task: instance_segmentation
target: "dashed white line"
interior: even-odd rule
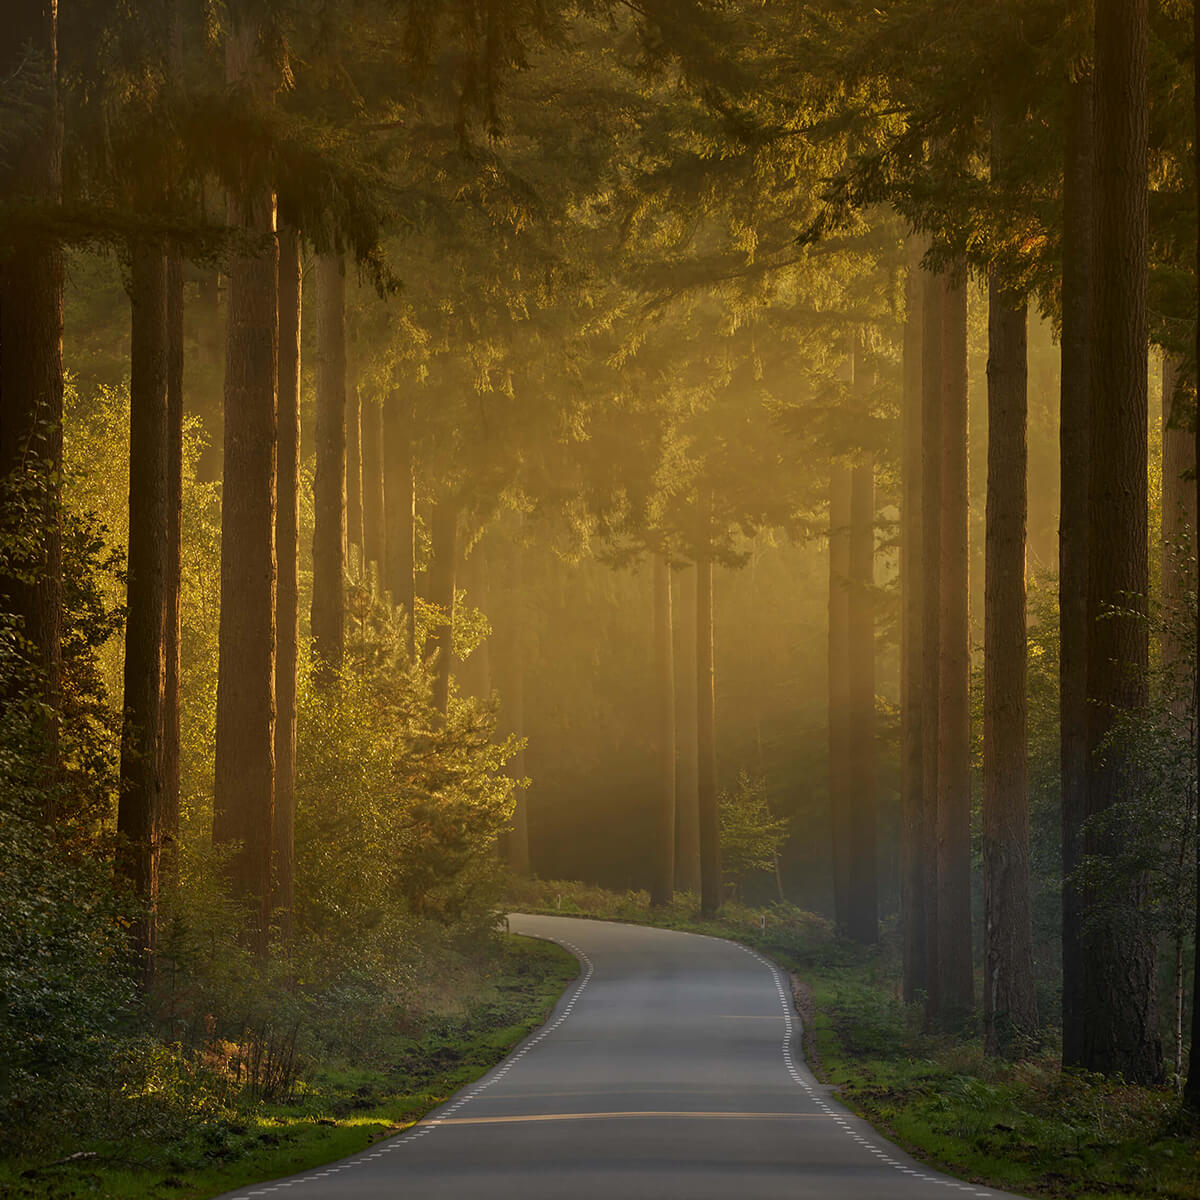
[[[794,1029],[792,1014],[793,1005],[785,988],[782,974],[776,965],[757,951],[738,943],[731,943],[770,970],[782,1009],[785,1026],[782,1048],[783,1061],[792,1080],[803,1088],[819,1109],[830,1116],[834,1123],[853,1140],[878,1158],[880,1162],[923,1182],[934,1183],[970,1192],[976,1196],[993,1197],[989,1191],[975,1191],[974,1186],[949,1179],[936,1179],[932,1176],[917,1172],[891,1157],[857,1132],[850,1123],[821,1098],[815,1089],[798,1071],[793,1060],[791,1045]],[[713,938],[719,942],[725,939]]]

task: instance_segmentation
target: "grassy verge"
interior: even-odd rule
[[[236,1116],[199,1116],[188,1134],[159,1143],[149,1140],[77,1147],[59,1161],[12,1161],[0,1164],[0,1198],[14,1200],[200,1200],[260,1180],[276,1178],[342,1158],[408,1126],[468,1082],[484,1074],[546,1017],[577,968],[575,959],[557,946],[527,938],[509,937],[494,969],[459,1011],[428,1023],[418,1036],[397,1036],[387,1042],[386,1060],[372,1064],[324,1063],[307,1072],[291,1102],[245,1106]]]
[[[754,946],[790,970],[798,980],[806,1021],[806,1054],[818,1077],[837,1086],[842,1101],[915,1156],[954,1176],[1026,1196],[1086,1200],[1116,1197],[1196,1200],[1200,1195],[1200,1128],[1168,1088],[1142,1088],[1079,1073],[1061,1073],[1054,1045],[1019,1065],[985,1060],[978,1036],[934,1037],[922,1033],[919,1013],[899,1001],[899,965],[890,946],[868,954],[838,941],[824,919],[782,905],[760,910],[729,904],[717,920],[700,920],[694,897],[684,896],[665,909],[651,909],[645,892],[615,893],[563,881],[517,885],[511,901],[527,910],[632,922],[728,937]]]

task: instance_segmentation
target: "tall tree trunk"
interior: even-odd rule
[[[129,932],[146,986],[152,981],[163,808],[163,730],[165,687],[165,610],[169,554],[167,262],[162,242],[145,242],[133,246],[130,282],[131,326],[129,546],[123,706],[117,827],[121,842],[117,865],[134,890],[140,911]]]
[[[1184,1103],[1193,1112],[1200,1111],[1200,951],[1193,956],[1191,1040],[1187,1078],[1184,1089]],[[1196,72],[1194,86],[1194,135],[1193,139],[1195,178],[1200,185],[1200,72]],[[1196,917],[1194,927],[1200,940],[1200,816],[1199,814],[1196,847]],[[1200,5],[1194,8],[1193,47],[1193,62],[1200,63]],[[1197,610],[1196,677],[1200,680],[1200,609]],[[1196,459],[1200,463],[1200,418],[1197,418],[1195,431]],[[1196,329],[1196,355],[1200,363],[1200,320]],[[1200,278],[1200,238],[1198,238],[1197,278]],[[1200,728],[1200,713],[1195,713],[1194,727]],[[1200,476],[1194,485],[1200,490]],[[1200,750],[1196,767],[1200,768]]]
[[[959,1028],[975,1007],[971,933],[970,820],[971,811],[968,580],[967,296],[964,266],[958,265],[957,274],[947,276],[942,317],[942,444],[940,592],[938,779],[937,798],[937,915],[938,1021],[947,1028]]]
[[[220,608],[213,836],[218,845],[236,844],[229,865],[232,894],[245,908],[247,941],[263,955],[268,945],[274,796],[274,676],[276,641],[275,616],[276,401],[278,336],[278,246],[275,234],[275,196],[267,190],[249,197],[244,207],[229,200],[232,221],[258,243],[234,254],[230,269],[226,357]],[[226,39],[226,77],[236,86],[263,68],[256,60],[258,28],[243,22]]]
[[[1084,852],[1117,861],[1135,817],[1110,811],[1137,798],[1141,784],[1134,756],[1119,742],[1105,745],[1119,715],[1139,710],[1148,700],[1149,636],[1143,611],[1148,587],[1147,431],[1148,113],[1147,86],[1148,0],[1097,0],[1095,42],[1095,213],[1088,609],[1088,780]],[[1161,1076],[1162,1058],[1157,1016],[1155,943],[1146,923],[1147,880],[1120,868],[1108,873],[1104,886],[1087,889],[1082,943],[1083,1065],[1093,1071],[1122,1074],[1131,1081],[1152,1082]]]
[[[852,833],[850,690],[849,677],[849,595],[852,477],[849,468],[834,464],[830,476],[828,544],[828,733],[829,747],[828,784],[831,828],[835,923],[840,933],[847,933],[850,907],[850,861]]]
[[[285,227],[280,234],[279,302],[278,473],[278,501],[276,523],[278,574],[276,609],[278,647],[275,682],[276,722],[275,734],[276,788],[274,831],[274,908],[284,940],[291,938],[294,895],[294,842],[296,795],[297,682],[299,653],[299,529],[302,270],[301,241],[297,228]]]
[[[366,399],[361,406],[361,444],[363,507],[362,511],[365,564],[374,564],[380,592],[384,590],[385,570],[385,509],[383,467],[383,407],[381,403]]]
[[[673,898],[675,871],[676,773],[675,754],[675,693],[671,585],[671,567],[664,554],[654,554],[653,570],[656,687],[658,702],[658,740],[659,780],[655,829],[655,869],[651,900],[652,905],[668,905]]]
[[[415,498],[412,439],[412,404],[394,392],[384,406],[384,494],[386,539],[385,558],[385,586],[390,591],[393,603],[404,610],[409,660],[415,660]]]
[[[364,489],[362,449],[362,408],[359,387],[354,386],[346,388],[346,521],[349,565],[366,576],[366,566],[364,536]]]
[[[161,875],[172,885],[178,882],[178,855],[180,831],[180,763],[182,531],[183,484],[184,367],[184,282],[182,250],[173,238],[166,245],[166,328],[167,346],[166,391],[167,418],[166,444],[167,515],[165,532],[167,551],[164,608],[164,686],[162,720],[162,794],[160,806]],[[183,69],[183,0],[172,0],[166,59],[169,71],[178,77]]]
[[[180,733],[183,442],[184,310],[183,258],[177,245],[171,244],[167,253],[167,460],[167,520],[166,524],[167,556],[164,607],[164,687],[162,729],[162,769],[163,789],[161,807],[163,875],[173,881],[177,876],[177,856],[180,831]]]
[[[523,550],[518,538],[508,540],[507,560],[509,568],[504,597],[497,605],[496,659],[498,671],[497,688],[500,704],[499,721],[502,734],[524,740],[525,733],[524,672],[524,569]],[[528,822],[528,791],[520,782],[516,789],[512,825],[502,840],[502,851],[511,870],[518,876],[529,876],[531,867]],[[526,751],[523,745],[507,768],[509,776],[522,782],[527,776]]]
[[[877,817],[874,588],[875,519],[874,463],[869,457],[855,465],[852,475],[848,563],[847,622],[848,731],[849,757],[846,765],[850,816],[849,831],[847,934],[856,942],[873,945],[878,939]]]
[[[937,825],[939,757],[941,612],[940,601],[942,502],[942,319],[946,288],[944,277],[923,271],[922,430],[922,608],[921,621],[923,658],[921,676],[923,813],[921,859],[924,871],[926,978],[926,1023],[933,1026],[940,1012],[938,852]]]
[[[31,488],[20,505],[3,505],[5,531],[13,534],[18,512],[30,524],[20,532],[31,535],[32,553],[0,577],[0,605],[20,621],[46,700],[41,730],[47,777],[43,814],[48,822],[55,818],[53,779],[57,763],[56,719],[61,667],[62,586],[62,537],[61,496],[63,375],[62,366],[62,252],[54,237],[38,231],[13,230],[11,251],[0,263],[0,479],[9,487]],[[6,5],[4,47],[0,57],[3,78],[23,82],[36,103],[36,115],[6,150],[0,165],[0,196],[43,210],[61,200],[61,129],[58,106],[57,5],[53,0],[16,0]]]
[[[1083,1003],[1081,975],[1082,906],[1080,894],[1071,879],[1080,862],[1087,787],[1087,678],[1088,492],[1090,441],[1094,204],[1093,189],[1094,141],[1093,118],[1093,83],[1090,74],[1068,83],[1064,184],[1060,428],[1060,534],[1059,559],[1061,844],[1062,848],[1062,1058],[1064,1067],[1081,1067]]]
[[[923,655],[922,632],[922,490],[921,449],[923,306],[920,244],[913,240],[906,289],[907,311],[903,351],[903,370],[901,542],[901,858],[900,899],[903,942],[903,998],[909,1004],[927,987],[924,871],[922,858],[924,813],[923,806],[923,712],[921,682]]]
[[[704,915],[714,915],[721,906],[722,895],[716,750],[714,648],[714,624],[711,552],[707,548],[697,559],[697,737],[699,834],[701,887],[701,910]],[[711,502],[707,510],[711,517]]]
[[[1181,364],[1175,357],[1168,355],[1163,358],[1162,381],[1162,474],[1161,479],[1162,607],[1167,623],[1162,639],[1162,661],[1165,671],[1177,694],[1182,694],[1191,675],[1186,636],[1181,636],[1184,624],[1190,621],[1190,603],[1196,589],[1197,513],[1195,489],[1191,481],[1196,467],[1194,436],[1187,427],[1186,403],[1176,406]],[[1186,700],[1175,708],[1180,716],[1186,718],[1189,704]]]
[[[313,582],[311,622],[316,681],[327,688],[342,672],[345,652],[345,582],[347,535],[347,405],[345,327],[345,264],[341,257],[322,253],[316,260],[317,317],[316,444],[314,491]]]
[[[696,576],[694,568],[676,573],[678,603],[673,607],[679,618],[675,621],[677,762],[676,767],[676,888],[698,896],[700,891],[700,870],[697,737],[697,684],[696,651],[697,647]]]
[[[438,607],[437,624],[430,634],[426,647],[426,658],[437,652],[433,684],[433,701],[435,709],[444,716],[448,711],[450,681],[453,670],[453,634],[456,573],[458,519],[458,503],[450,497],[443,497],[436,503],[431,524],[431,562],[429,576],[430,601]]]
[[[1012,1058],[1031,1046],[1038,1028],[1033,964],[1026,737],[1026,666],[1027,652],[1025,575],[1027,496],[1027,314],[1024,302],[1006,294],[994,280],[989,295],[988,454],[986,529],[984,759],[983,841],[985,928],[984,1018],[986,1053]]]

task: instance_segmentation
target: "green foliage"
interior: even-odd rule
[[[985,1058],[976,1039],[925,1036],[896,1000],[896,980],[888,973],[844,968],[836,973],[806,973],[815,1019],[810,1019],[806,1047],[820,1077],[836,1085],[843,1101],[917,1157],[964,1179],[1013,1192],[1094,1200],[1109,1196],[1186,1198],[1194,1194],[1194,1135],[1171,1090],[1137,1087],[1080,1072],[1062,1072],[1055,1050],[1016,1064]]]
[[[125,968],[126,943],[104,864],[86,856],[72,857],[6,789],[7,778],[0,782],[0,902],[5,915],[0,933],[0,1151],[25,1150],[59,1137],[59,1122],[65,1117],[86,1136],[103,1130],[102,1102],[129,1042],[124,1030],[133,1005],[133,983]],[[8,720],[0,737],[13,734]]]
[[[722,793],[719,799],[719,822],[722,871],[726,882],[737,894],[751,876],[775,870],[779,853],[788,835],[787,822],[772,815],[768,806],[765,780],[742,769],[733,790]]]

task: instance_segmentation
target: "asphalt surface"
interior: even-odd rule
[[[918,1200],[955,1194],[1002,1199],[1007,1194],[940,1175],[905,1155],[838,1104],[802,1063],[800,1028],[783,975],[761,956],[728,942],[689,934],[569,918],[513,916],[512,930],[560,942],[578,956],[583,968],[546,1023],[493,1070],[409,1130],[350,1159],[308,1173],[239,1190],[229,1197],[294,1197],[305,1200],[862,1200]]]

